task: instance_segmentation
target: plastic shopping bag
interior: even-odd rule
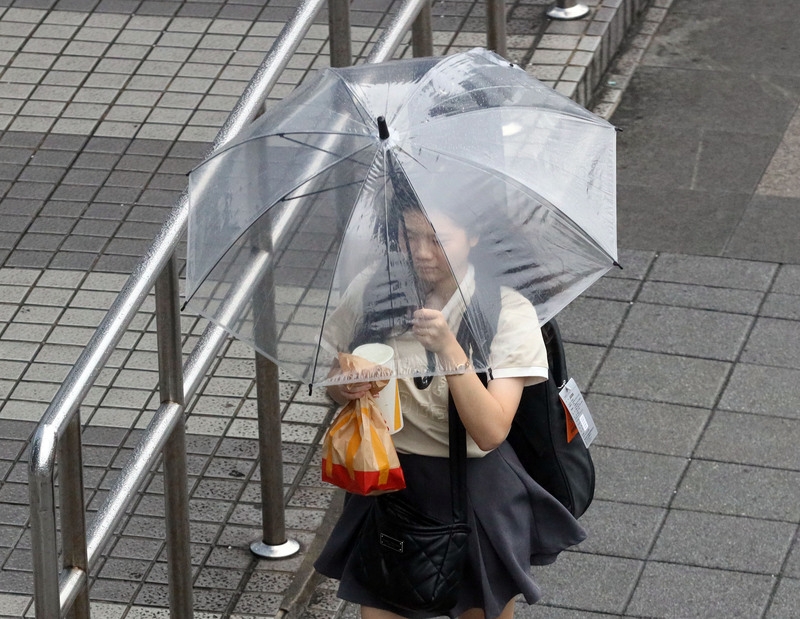
[[[365,495],[378,494],[405,488],[404,476],[385,419],[375,401],[375,396],[390,381],[386,380],[374,380],[372,390],[365,396],[347,403],[336,417],[326,435],[323,446],[322,479],[355,494]],[[341,353],[339,359],[341,369],[345,372],[362,369],[367,366],[374,367],[373,363],[352,355]]]

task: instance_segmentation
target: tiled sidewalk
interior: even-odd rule
[[[185,173],[197,163],[291,9],[264,3],[101,2],[16,0],[0,12],[0,369],[0,617],[32,616],[26,442],[46,406],[186,184]],[[187,422],[196,618],[274,616],[306,555],[275,562],[255,561],[247,545],[261,534],[252,351],[236,341],[227,344],[190,406]],[[137,316],[83,406],[85,479],[90,512],[98,508],[156,407],[155,330],[151,299]],[[620,0],[588,2],[594,9],[592,21],[549,23],[542,16],[546,1],[509,2],[509,57],[578,101],[588,97],[587,79],[597,79],[603,57],[624,35],[620,11],[645,3]],[[92,575],[92,616],[113,619],[167,616],[161,477],[154,473]],[[317,446],[330,402],[286,380],[281,385],[287,525],[307,551],[331,501],[332,489],[319,483]],[[643,251],[626,255],[626,272],[612,276],[571,312],[577,328],[571,338],[570,359],[576,375],[587,385],[603,360],[604,352],[655,257]],[[436,53],[445,53],[485,43],[480,2],[447,2],[434,4]],[[325,65],[327,29],[321,22],[311,33],[272,97],[284,97],[312,68]],[[353,4],[355,49],[362,58],[394,3],[364,2]],[[334,599],[326,583],[312,597],[308,617],[331,617],[351,611]],[[621,65],[599,101],[598,113],[610,115],[632,62]],[[205,324],[192,316],[183,316],[184,352],[190,351]],[[653,24],[663,16],[663,7],[647,13]],[[641,39],[631,45],[627,58],[645,47]],[[592,319],[596,312],[613,317],[609,324]]]
[[[7,65],[1,77],[7,82],[0,111],[0,129],[81,136],[210,142],[283,26],[281,19],[287,9],[268,5],[256,21],[218,17],[150,14],[143,10],[133,15],[114,12],[63,10],[24,9],[19,1],[0,14],[0,59],[5,56]],[[437,54],[485,44],[480,6],[474,2],[442,3],[435,12]],[[319,24],[313,25],[270,98],[278,101],[299,84],[310,70],[326,65],[328,29],[324,14]],[[528,0],[515,3],[509,10],[509,57],[522,62],[536,40],[535,22],[541,22],[544,0]],[[353,51],[361,59],[380,33],[378,26],[386,23],[395,0],[376,5],[365,1],[353,6]],[[198,5],[173,3],[183,9]],[[149,3],[152,9],[170,4]]]

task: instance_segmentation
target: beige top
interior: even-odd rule
[[[497,332],[491,344],[489,363],[494,379],[506,377],[524,377],[526,386],[547,380],[548,372],[547,355],[534,307],[528,300],[511,288],[501,287],[501,307]],[[400,452],[441,457],[448,457],[448,391],[446,377],[435,375],[429,387],[423,390],[417,389],[412,378],[398,380],[404,428],[393,436],[395,447]],[[464,302],[468,303],[475,289],[474,269],[470,266],[468,272],[459,284],[463,297],[456,293],[443,308],[442,313],[454,334],[458,330],[464,310]],[[357,319],[355,308],[358,304],[349,293],[348,299],[340,305],[325,328],[341,333],[343,329],[353,333]],[[425,355],[424,349],[410,331],[386,342],[395,349],[395,356],[401,367],[404,359],[419,359]],[[467,450],[469,457],[481,457],[485,454],[468,435]]]

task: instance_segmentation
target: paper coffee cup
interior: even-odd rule
[[[395,433],[403,427],[403,422],[400,404],[398,386],[396,378],[391,378],[388,383],[378,394],[375,400],[382,413],[391,434]],[[394,371],[394,364],[393,360],[394,350],[390,346],[379,343],[371,343],[358,346],[352,353],[376,364],[385,366]]]

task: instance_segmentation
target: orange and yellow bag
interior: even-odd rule
[[[370,393],[345,405],[334,420],[325,437],[323,446],[322,479],[355,494],[366,495],[377,494],[406,488],[403,472],[386,423],[374,397],[387,384],[389,380],[372,380],[373,387]],[[342,371],[346,372],[372,368],[374,364],[354,355],[340,353],[339,361]]]

